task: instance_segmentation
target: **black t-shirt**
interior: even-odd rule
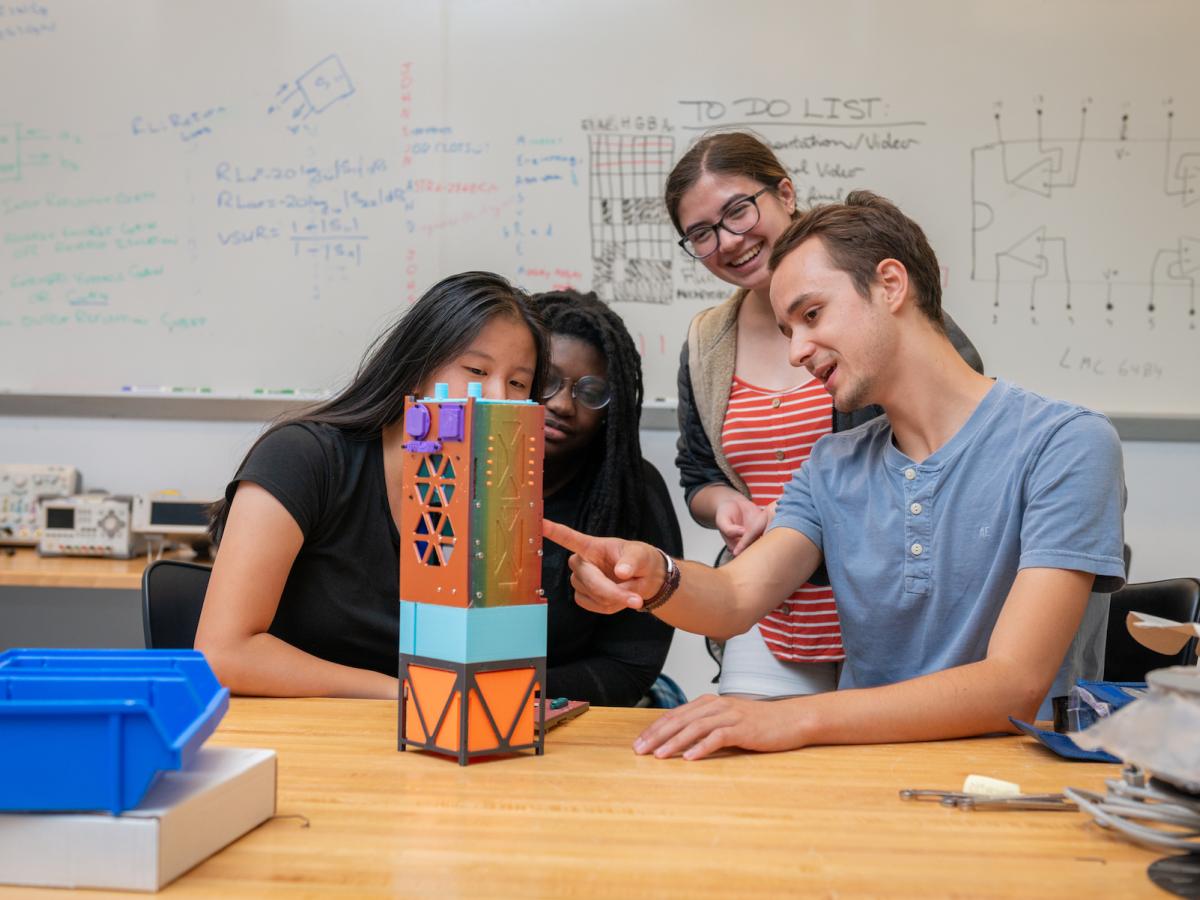
[[[633,706],[645,695],[660,672],[668,653],[674,629],[654,616],[628,609],[610,616],[585,610],[575,602],[567,551],[548,540],[543,545],[543,584],[548,600],[548,624],[547,691],[551,697],[565,696],[607,706]],[[676,558],[683,556],[682,539],[678,523],[663,478],[652,464],[643,459],[644,496],[642,513],[634,537],[659,548]],[[582,502],[591,487],[591,479],[580,477],[544,501],[544,517],[578,529]]]
[[[225,491],[230,502],[240,480],[258,484],[278,499],[300,527],[305,539],[291,569],[269,632],[287,643],[332,662],[397,675],[398,663],[399,536],[388,505],[380,434],[358,438],[330,426],[298,422],[281,427],[264,438]]]

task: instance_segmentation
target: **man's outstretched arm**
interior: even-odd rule
[[[721,639],[742,633],[777,606],[810,577],[820,563],[821,553],[811,540],[793,529],[776,529],[767,533],[727,565],[715,569],[696,562],[677,561],[681,574],[680,586],[671,599],[653,613],[661,619],[681,629]],[[655,596],[667,573],[661,552],[647,544],[613,538],[595,538],[547,520],[542,528],[546,538],[573,552],[569,562],[577,604],[595,612],[614,613],[627,608],[640,609],[646,598]]]
[[[834,692],[772,702],[706,696],[665,714],[638,737],[634,745],[636,752],[698,759],[729,746],[768,751],[792,749],[815,744],[887,743],[946,739],[1012,730],[1008,716],[1031,720],[1050,686],[1082,618],[1095,576],[1090,573],[1058,569],[1032,568],[1019,571],[994,630],[984,660],[886,686]]]

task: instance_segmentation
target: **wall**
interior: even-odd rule
[[[734,37],[722,0],[359,0],[350,6],[330,0],[127,0],[119,7],[83,0],[0,1],[0,83],[22,86],[0,100],[0,392],[97,393],[166,386],[240,395],[260,389],[326,389],[344,377],[381,325],[429,285],[455,270],[494,269],[537,291],[565,283],[595,289],[625,317],[642,351],[649,397],[672,397],[677,354],[689,316],[728,290],[682,253],[660,197],[666,173],[693,139],[714,128],[750,127],[777,151],[806,206],[868,187],[895,200],[926,229],[941,261],[947,307],[981,350],[991,373],[1109,413],[1200,416],[1196,277],[1200,270],[1200,108],[1193,53],[1200,6],[1187,0],[828,3],[767,0],[739,6]]]

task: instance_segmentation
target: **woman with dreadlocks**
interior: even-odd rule
[[[640,357],[621,318],[594,295],[564,290],[534,296],[550,338],[550,372],[541,394],[546,408],[544,488],[544,516],[590,534],[616,536],[647,542],[675,557],[682,556],[682,535],[662,476],[641,454],[639,428],[643,391]],[[546,541],[543,560],[543,586],[548,600],[547,685],[549,696],[566,696],[608,706],[633,706],[644,697],[662,670],[674,630],[653,616],[630,610],[610,616],[590,612],[575,604],[567,550]]]

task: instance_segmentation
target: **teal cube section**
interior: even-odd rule
[[[400,606],[399,652],[406,654],[415,654],[416,616],[416,606],[421,605],[413,602],[401,600]]]
[[[545,603],[513,606],[465,608],[400,600],[400,629],[399,652],[407,654],[458,663],[472,663],[545,657],[547,633],[547,607]]]

